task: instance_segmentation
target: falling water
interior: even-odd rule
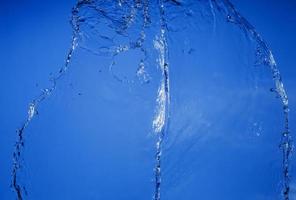
[[[20,184],[18,178],[20,171],[23,167],[22,152],[25,144],[24,139],[24,133],[26,129],[29,125],[34,117],[34,116],[38,114],[37,108],[46,98],[50,96],[55,89],[58,80],[63,76],[64,76],[69,67],[70,61],[71,63],[71,58],[76,47],[79,33],[79,25],[80,21],[77,15],[79,11],[80,6],[85,2],[79,0],[77,4],[72,10],[72,16],[71,21],[73,33],[70,49],[68,51],[65,62],[58,72],[57,75],[53,76],[50,80],[52,84],[51,86],[42,90],[41,94],[34,99],[29,104],[27,117],[21,127],[17,131],[17,140],[15,144],[15,148],[13,154],[13,158],[12,181],[12,186],[17,196],[18,200],[22,200],[24,198],[24,194],[27,194],[26,188]]]
[[[284,200],[289,200],[290,184],[290,170],[291,154],[293,146],[289,126],[289,111],[288,98],[283,85],[282,80],[271,50],[256,30],[234,7],[228,0],[212,0],[186,3],[178,0],[119,0],[113,1],[79,0],[73,9],[71,21],[73,33],[71,45],[68,51],[65,62],[56,75],[50,78],[51,86],[42,90],[40,95],[29,103],[27,119],[17,131],[17,139],[13,156],[12,187],[19,200],[24,199],[27,194],[26,186],[20,182],[19,176],[23,169],[23,152],[25,144],[25,132],[38,112],[37,110],[46,99],[53,94],[62,78],[66,75],[72,62],[72,58],[76,49],[87,54],[100,58],[104,69],[108,72],[105,76],[110,75],[116,83],[126,86],[128,91],[133,90],[140,93],[144,89],[151,92],[155,88],[144,88],[155,83],[157,87],[154,98],[154,115],[150,123],[156,148],[150,147],[154,153],[154,189],[153,200],[161,200],[161,193],[165,192],[161,183],[166,181],[162,175],[164,165],[163,160],[163,154],[166,150],[165,145],[166,138],[170,136],[172,129],[170,125],[173,112],[171,108],[173,94],[171,90],[173,82],[171,77],[173,66],[171,62],[172,58],[171,53],[179,50],[170,46],[172,34],[187,30],[180,27],[173,27],[174,20],[179,20],[180,16],[186,19],[195,16],[194,20],[208,20],[207,11],[213,16],[210,22],[214,35],[219,29],[219,17],[223,16],[227,22],[234,24],[240,28],[256,45],[256,64],[266,66],[270,69],[275,86],[273,90],[282,101],[284,117],[284,128],[281,138],[282,162],[282,196]],[[128,58],[137,63],[137,67],[122,68],[122,58]],[[190,56],[195,53],[195,48],[181,49]],[[190,150],[195,143],[186,146],[186,153]],[[197,14],[193,8],[200,6],[201,11]],[[197,135],[189,139],[193,142],[198,140]],[[202,32],[203,26],[196,29]],[[173,14],[168,11],[176,9]],[[129,55],[130,52],[138,55]],[[199,123],[204,119],[200,117]],[[175,130],[180,134],[184,132]],[[186,157],[184,152],[181,157]],[[189,20],[188,26],[192,25]],[[185,38],[180,38],[186,42]],[[126,65],[131,65],[128,61]]]
[[[157,103],[158,102],[157,114],[154,119],[153,122],[154,129],[156,134],[158,134],[158,139],[156,145],[156,155],[155,178],[155,189],[154,200],[160,200],[161,198],[160,194],[161,178],[161,164],[162,144],[168,128],[169,114],[170,99],[169,82],[169,72],[168,53],[168,49],[166,35],[166,23],[164,15],[165,10],[164,6],[164,2],[161,0],[159,1],[160,21],[160,36],[155,40],[154,47],[158,50],[159,54],[159,59],[158,57],[159,65],[160,69],[161,67],[162,79],[158,91]]]
[[[284,120],[284,129],[282,134],[282,138],[280,146],[282,150],[283,154],[283,195],[285,200],[289,200],[290,182],[290,173],[289,175],[290,167],[290,162],[291,152],[293,147],[289,127],[289,112],[288,97],[284,88],[281,76],[276,63],[273,55],[270,49],[267,44],[256,30],[235,8],[231,2],[227,0],[223,0],[219,2],[215,0],[212,0],[215,5],[217,6],[217,10],[223,13],[228,22],[233,23],[238,26],[250,36],[257,44],[257,50],[258,62],[269,67],[274,81],[275,87],[274,91],[280,98],[283,106]]]

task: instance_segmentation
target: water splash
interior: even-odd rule
[[[23,149],[25,145],[24,134],[26,129],[29,125],[33,119],[38,113],[37,109],[40,103],[41,103],[47,98],[51,95],[56,88],[57,81],[63,77],[68,69],[71,61],[72,56],[77,45],[77,41],[79,36],[79,25],[81,21],[77,15],[81,5],[88,2],[87,0],[83,1],[78,1],[77,5],[72,9],[72,16],[71,21],[73,33],[71,44],[70,48],[67,54],[65,63],[60,69],[57,74],[50,79],[52,84],[50,87],[43,89],[39,96],[32,100],[28,107],[28,115],[25,121],[19,129],[17,129],[17,140],[15,144],[15,148],[13,154],[12,182],[11,186],[15,192],[18,200],[23,200],[27,193],[25,186],[21,184],[19,178],[19,174],[23,167]]]
[[[184,1],[170,0],[171,1],[159,0],[157,2],[146,0],[120,0],[112,2],[89,0],[79,0],[72,11],[72,19],[71,19],[73,31],[71,46],[66,57],[66,61],[63,66],[56,75],[51,78],[51,87],[44,89],[41,94],[30,103],[28,107],[28,114],[26,120],[17,131],[17,140],[13,156],[12,186],[19,200],[23,199],[27,192],[25,187],[20,183],[19,174],[23,167],[22,153],[24,146],[24,133],[27,127],[38,113],[38,106],[53,93],[56,88],[57,83],[67,72],[75,49],[78,47],[83,50],[96,56],[103,56],[110,57],[110,64],[107,66],[109,74],[117,81],[128,85],[135,84],[136,80],[146,84],[150,82],[154,78],[148,72],[146,63],[149,58],[146,45],[151,41],[147,40],[147,30],[153,21],[151,17],[152,4],[157,4],[160,29],[153,36],[153,44],[148,44],[153,46],[157,53],[157,66],[153,66],[159,68],[161,78],[158,86],[155,115],[152,121],[153,130],[157,137],[156,141],[154,175],[154,189],[153,200],[161,200],[162,164],[163,143],[166,135],[169,135],[170,110],[170,99],[169,52],[169,47],[168,43],[169,33],[177,30],[169,29],[170,22],[167,18],[166,13],[166,6],[173,5],[182,8]],[[266,43],[251,24],[244,18],[240,14],[228,0],[207,0],[213,19],[213,30],[216,31],[216,12],[221,12],[227,21],[236,25],[257,43],[257,63],[268,66],[271,70],[275,86],[273,90],[282,101],[285,122],[282,136],[281,147],[283,154],[283,196],[285,200],[289,200],[290,180],[290,159],[293,146],[289,126],[289,113],[288,98],[283,85],[280,74],[272,53],[270,49]],[[116,72],[117,58],[133,50],[139,50],[141,53],[136,69],[131,77],[124,76]],[[91,37],[96,37],[98,41],[104,41],[107,45],[100,44],[94,47],[86,42]],[[98,19],[106,20],[107,27],[112,31],[104,30],[97,30],[98,23],[102,23]],[[120,43],[116,38],[116,36],[122,37],[125,42]],[[84,14],[79,13],[81,9],[89,9]],[[189,10],[185,15],[191,17],[193,12]],[[188,54],[194,53],[194,49],[190,48]],[[90,29],[90,32],[86,31],[86,27]],[[111,32],[117,34],[112,36]]]
[[[292,140],[289,127],[289,108],[288,97],[285,90],[280,73],[277,67],[277,65],[271,50],[261,36],[253,26],[238,12],[232,3],[228,0],[223,0],[219,1],[215,0],[212,0],[216,7],[216,9],[224,15],[227,21],[236,25],[240,28],[252,39],[257,43],[257,50],[256,54],[257,58],[257,64],[262,64],[270,68],[275,85],[275,89],[271,89],[280,97],[283,107],[284,121],[284,128],[283,132],[280,146],[282,150],[283,155],[283,173],[283,196],[285,200],[289,200],[290,184],[290,163],[291,155],[293,147]]]

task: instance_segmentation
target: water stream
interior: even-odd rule
[[[116,199],[154,199],[212,199],[218,196],[222,199],[238,199],[242,194],[247,199],[290,199],[292,137],[289,128],[289,104],[280,73],[273,55],[267,44],[253,26],[244,18],[228,0],[116,0],[112,1],[98,0],[79,0],[72,10],[72,40],[63,66],[50,79],[50,85],[42,90],[40,94],[29,103],[28,114],[21,127],[17,129],[17,138],[13,155],[12,181],[11,185],[18,199],[33,199],[44,190],[37,189],[37,178],[32,177],[32,188],[26,188],[27,182],[20,177],[25,170],[23,164],[33,160],[33,152],[40,150],[35,146],[24,156],[25,149],[29,147],[30,141],[26,141],[27,135],[39,133],[43,127],[51,127],[51,120],[60,125],[61,129],[51,129],[43,134],[56,132],[52,137],[60,137],[63,142],[70,140],[74,146],[64,147],[70,152],[75,151],[77,155],[83,154],[80,166],[93,160],[97,169],[81,170],[85,177],[90,177],[88,173],[105,180],[103,184],[86,182],[85,184],[98,185],[98,196],[94,194],[88,198],[103,199],[111,199],[124,190],[124,194]],[[50,155],[54,155],[50,143],[57,144],[52,140],[39,151]],[[83,146],[78,146],[83,136],[99,143]],[[264,180],[273,172],[281,173],[268,180]],[[249,185],[255,181],[259,183],[270,182],[260,188],[257,184]],[[126,150],[126,154],[116,150],[116,145]],[[110,173],[119,178],[123,183],[118,183],[116,178],[110,178]],[[143,189],[134,189],[143,181]],[[123,167],[127,169],[126,174],[121,176]],[[242,180],[241,184],[237,183],[236,177]],[[96,150],[93,146],[100,146],[101,150]],[[278,154],[278,143],[282,154]],[[39,165],[32,162],[32,168]],[[72,175],[78,172],[74,167]],[[42,168],[43,172],[48,172],[46,168]],[[252,178],[248,179],[249,174],[253,174]],[[87,189],[80,188],[82,193]],[[48,178],[42,180],[54,181]],[[222,183],[221,189],[217,188]]]

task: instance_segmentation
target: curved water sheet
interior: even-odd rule
[[[289,179],[289,158],[291,143],[288,128],[288,105],[287,98],[271,53],[259,35],[234,9],[228,1],[176,1],[121,0],[115,1],[86,1],[79,1],[73,11],[73,41],[64,67],[51,78],[52,86],[44,90],[41,95],[30,104],[28,118],[23,127],[18,130],[19,140],[16,146],[12,186],[20,199],[137,199],[146,200],[238,199],[245,200],[288,199]]]
[[[20,152],[24,162],[16,156],[18,162],[15,166],[16,175],[13,181],[13,186],[20,199],[146,199],[151,199],[154,192],[154,179],[155,153],[157,139],[153,132],[152,122],[156,112],[158,90],[162,77],[162,71],[158,64],[159,54],[154,45],[155,36],[160,33],[158,21],[150,24],[151,12],[148,16],[148,7],[145,1],[140,3],[112,1],[79,1],[77,5],[73,10],[74,36],[74,50],[67,58],[67,68],[63,67],[57,74],[53,74],[53,87],[46,90],[48,95],[39,101],[30,104],[28,121],[25,125],[25,129],[19,131],[25,138],[25,148]]]
[[[170,125],[163,149],[163,199],[241,199],[245,200],[282,199],[289,199],[289,157],[291,146],[288,124],[288,104],[286,95],[272,55],[265,43],[250,24],[244,20],[228,1],[184,1],[181,6],[169,3],[166,7],[166,18],[168,27],[171,94]]]

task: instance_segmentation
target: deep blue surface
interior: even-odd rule
[[[63,80],[61,85],[50,100],[44,103],[40,109],[40,117],[36,118],[36,123],[25,132],[27,145],[25,153],[27,169],[23,181],[28,187],[29,199],[151,199],[154,191],[153,176],[155,141],[149,130],[154,112],[155,93],[158,82],[146,86],[144,96],[138,88],[132,91],[133,96],[128,97],[130,90],[124,86],[119,86],[112,82],[110,77],[104,75],[97,76],[92,69],[93,62],[97,62],[96,58],[81,54],[74,58],[75,66],[85,66],[81,68],[76,68]],[[39,94],[40,89],[47,87],[50,74],[58,71],[64,61],[71,39],[72,30],[69,23],[71,8],[76,1],[30,1],[20,2],[1,2],[0,58],[0,88],[1,94],[0,103],[1,107],[0,126],[0,199],[14,199],[14,195],[10,186],[13,148],[16,137],[15,131],[27,116],[28,103]],[[239,194],[244,196],[240,199],[250,199],[246,194],[252,194],[256,189],[267,194],[276,194],[270,187],[277,179],[263,168],[255,172],[248,164],[252,162],[259,164],[258,160],[274,156],[269,152],[259,152],[256,145],[253,153],[247,152],[245,159],[242,152],[228,160],[227,156],[236,154],[216,141],[201,142],[204,146],[214,146],[208,149],[198,148],[188,151],[182,150],[192,144],[185,143],[165,154],[164,164],[171,167],[165,168],[163,190],[164,199],[212,199],[220,192],[229,196],[219,199],[237,199]],[[294,58],[296,53],[296,3],[292,1],[261,1],[233,0],[234,5],[256,28],[270,46],[277,61],[288,94],[291,111],[291,131],[294,136],[296,129],[296,87],[296,71]],[[195,92],[173,89],[195,85],[194,73],[205,73],[199,78],[212,76],[211,69],[189,70],[171,67],[171,75],[172,93],[177,95],[172,101],[173,111],[180,114],[172,117],[172,130],[182,130],[182,123],[192,123],[189,119],[199,121],[202,117],[190,112],[190,107],[177,110],[190,100],[203,95],[209,97],[219,83],[205,78],[206,89],[201,86],[194,87]],[[208,113],[211,119],[221,118],[219,103],[207,105],[211,98],[198,101]],[[204,56],[216,55],[212,59],[227,63],[219,49],[215,53],[196,49]],[[233,68],[223,82],[230,85],[235,90],[236,79],[228,79],[242,70]],[[172,66],[179,66],[183,63],[178,59],[178,53],[172,52]],[[264,126],[281,130],[277,122],[272,124],[273,117],[267,117],[269,124]],[[236,46],[223,47],[227,41],[221,44],[223,50],[235,51]],[[246,177],[254,175],[261,176],[256,183]],[[291,199],[295,198],[295,178],[293,178]],[[231,124],[231,115],[220,123]],[[279,196],[266,197],[262,196],[257,199],[275,199]],[[119,103],[114,103],[118,97],[127,97]],[[279,144],[279,138],[272,138],[272,144]],[[237,187],[235,193],[225,182]],[[180,161],[176,158],[183,157],[182,152],[190,152]],[[233,129],[242,129],[243,125],[238,123]],[[237,183],[236,175],[246,179]],[[198,177],[209,182],[196,183]],[[112,135],[108,132],[110,128],[102,129],[97,127],[112,127]],[[232,168],[235,164],[240,164],[237,172]],[[122,89],[110,93],[110,88]],[[172,46],[180,44],[172,39]],[[107,112],[110,107],[110,115],[100,115]],[[201,64],[206,64],[206,59],[201,59]],[[107,87],[103,87],[102,83],[108,82]],[[121,128],[132,132],[121,132]],[[237,105],[240,110],[245,105]],[[120,115],[116,114],[115,110],[120,110]],[[129,63],[133,64],[132,59],[127,59]],[[238,121],[244,121],[243,115]],[[200,163],[209,163],[202,167]],[[82,81],[86,76],[89,81]],[[90,87],[96,92],[89,92]],[[235,113],[235,106],[230,109]],[[274,99],[267,98],[268,103]],[[144,106],[141,98],[145,98]],[[144,133],[138,135],[137,130]],[[74,89],[69,85],[74,83]],[[268,106],[262,109],[268,111]],[[218,95],[213,97],[215,102]],[[184,95],[189,98],[183,100]],[[212,195],[207,192],[214,191]],[[242,170],[247,174],[242,175]],[[271,102],[271,108],[275,108]],[[172,135],[178,135],[172,131]],[[204,191],[198,191],[202,187]],[[273,163],[276,169],[277,164]],[[97,87],[92,87],[94,83]]]

